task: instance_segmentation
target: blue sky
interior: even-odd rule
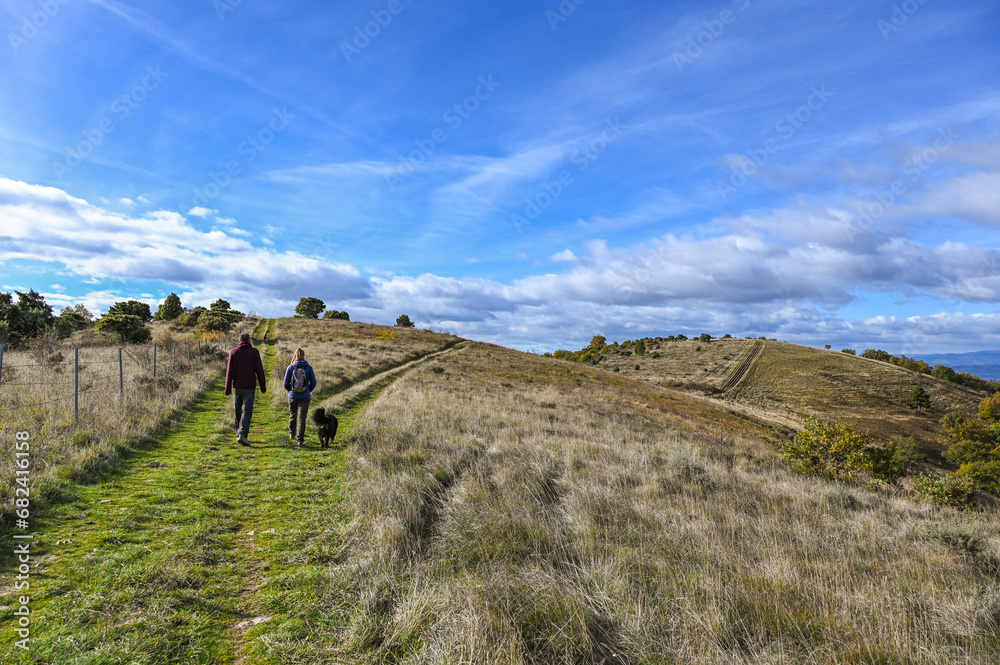
[[[952,1],[852,2],[739,0],[711,2],[580,1],[475,3],[381,0],[346,3],[237,1],[0,0],[0,289],[36,289],[58,308],[82,301],[97,312],[126,297],[157,303],[173,291],[190,307],[223,297],[247,312],[288,316],[301,296],[314,296],[360,320],[390,323],[406,312],[418,325],[526,349],[579,348],[598,332],[612,339],[685,333],[764,335],[807,344],[882,348],[908,354],[1000,348],[1000,12],[997,2]]]

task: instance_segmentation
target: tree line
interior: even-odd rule
[[[932,366],[925,362],[907,357],[906,355],[896,356],[880,349],[867,349],[860,355],[863,357],[889,363],[918,373],[927,374],[941,380],[988,392],[995,392],[1000,391],[1000,381],[984,379],[967,372],[959,372],[948,366],[941,364]],[[844,352],[855,354],[852,349],[845,349]]]
[[[208,306],[185,307],[176,292],[167,296],[154,313],[149,304],[132,299],[115,303],[101,317],[96,317],[81,303],[64,308],[58,315],[42,295],[32,289],[26,292],[0,293],[0,343],[20,348],[44,333],[65,338],[80,330],[93,327],[100,337],[112,343],[129,344],[142,344],[152,340],[152,333],[148,325],[153,321],[167,321],[205,333],[226,333],[246,317],[244,313],[233,308],[227,300],[220,298]],[[350,321],[350,313],[333,309],[324,312],[326,305],[320,298],[302,297],[295,309],[295,316],[339,320]],[[396,318],[397,327],[414,328],[415,324],[405,313]]]
[[[135,300],[118,301],[102,316],[96,317],[81,303],[64,309],[57,315],[41,294],[31,290],[27,292],[16,292],[16,301],[12,293],[0,293],[0,343],[19,347],[44,334],[53,334],[63,339],[80,330],[93,327],[101,338],[113,343],[138,344],[149,342],[152,338],[152,332],[146,325],[154,320],[174,321],[184,326],[210,333],[227,332],[245,318],[245,314],[232,308],[229,302],[220,298],[208,307],[184,308],[178,295],[171,293],[159,306],[155,314],[147,303]]]

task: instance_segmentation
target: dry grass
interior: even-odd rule
[[[276,403],[285,404],[287,395],[281,384],[294,350],[301,346],[306,353],[306,359],[316,372],[318,385],[314,401],[355,384],[367,378],[429,353],[443,349],[460,341],[457,337],[425,330],[400,328],[375,324],[324,319],[319,321],[302,318],[283,318],[277,320],[277,358],[270,384],[274,389],[272,398]]]
[[[220,350],[207,351],[199,358],[197,342],[189,331],[174,329],[163,322],[152,325],[157,346],[157,373],[154,381],[152,344],[123,348],[124,397],[120,391],[118,346],[95,345],[91,335],[83,334],[62,342],[49,341],[32,348],[5,353],[0,399],[0,438],[13,448],[14,432],[25,431],[31,435],[31,482],[36,494],[57,491],[60,479],[83,480],[93,473],[114,464],[123,447],[135,445],[186,406],[222,374],[225,354]],[[12,452],[0,459],[0,500],[13,496],[16,459]],[[74,423],[74,346],[80,346],[80,371],[79,422]],[[240,330],[252,331],[256,322],[247,320]],[[187,358],[188,341],[193,346],[191,362]]]
[[[340,629],[324,657],[329,661],[435,663],[996,663],[1000,655],[999,517],[995,511],[968,515],[917,505],[892,494],[877,494],[797,476],[777,463],[757,425],[730,417],[733,433],[719,437],[710,424],[729,416],[709,403],[576,365],[475,343],[412,371],[389,388],[370,408],[352,440],[357,455],[351,470],[356,518],[339,561],[321,584],[321,602]]]

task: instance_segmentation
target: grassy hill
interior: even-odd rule
[[[301,450],[286,439],[281,399],[261,400],[248,450],[233,442],[230,409],[215,384],[176,425],[121,460],[114,472],[77,487],[34,524],[31,651],[14,648],[15,606],[0,610],[0,654],[11,663],[746,663],[996,663],[1000,657],[1000,513],[991,508],[969,514],[910,502],[898,491],[875,492],[800,476],[777,461],[771,428],[733,412],[756,400],[768,414],[781,411],[763,396],[739,392],[790,358],[738,341],[702,345],[698,382],[723,387],[746,358],[756,361],[722,401],[656,384],[694,380],[680,346],[615,372],[431,333],[339,322],[280,319],[257,327],[269,375],[277,378],[291,349],[302,345],[322,382],[313,404],[329,406],[343,421],[334,450],[317,449],[314,430]],[[677,371],[659,376],[644,362],[662,359]],[[814,397],[803,397],[795,408],[820,408]]]
[[[650,346],[645,355],[608,353],[597,365],[601,369],[655,384],[705,395],[785,428],[798,428],[807,416],[855,422],[881,440],[897,440],[904,436],[914,436],[933,462],[940,462],[940,451],[946,440],[939,420],[950,410],[973,414],[985,393],[904,369],[891,364],[843,353],[770,340],[716,339],[709,343],[694,340],[663,342]],[[931,408],[916,412],[905,404],[906,397],[914,386],[922,386],[931,397]]]

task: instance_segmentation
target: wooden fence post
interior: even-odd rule
[[[74,347],[74,423],[78,423],[79,397],[79,347]]]

